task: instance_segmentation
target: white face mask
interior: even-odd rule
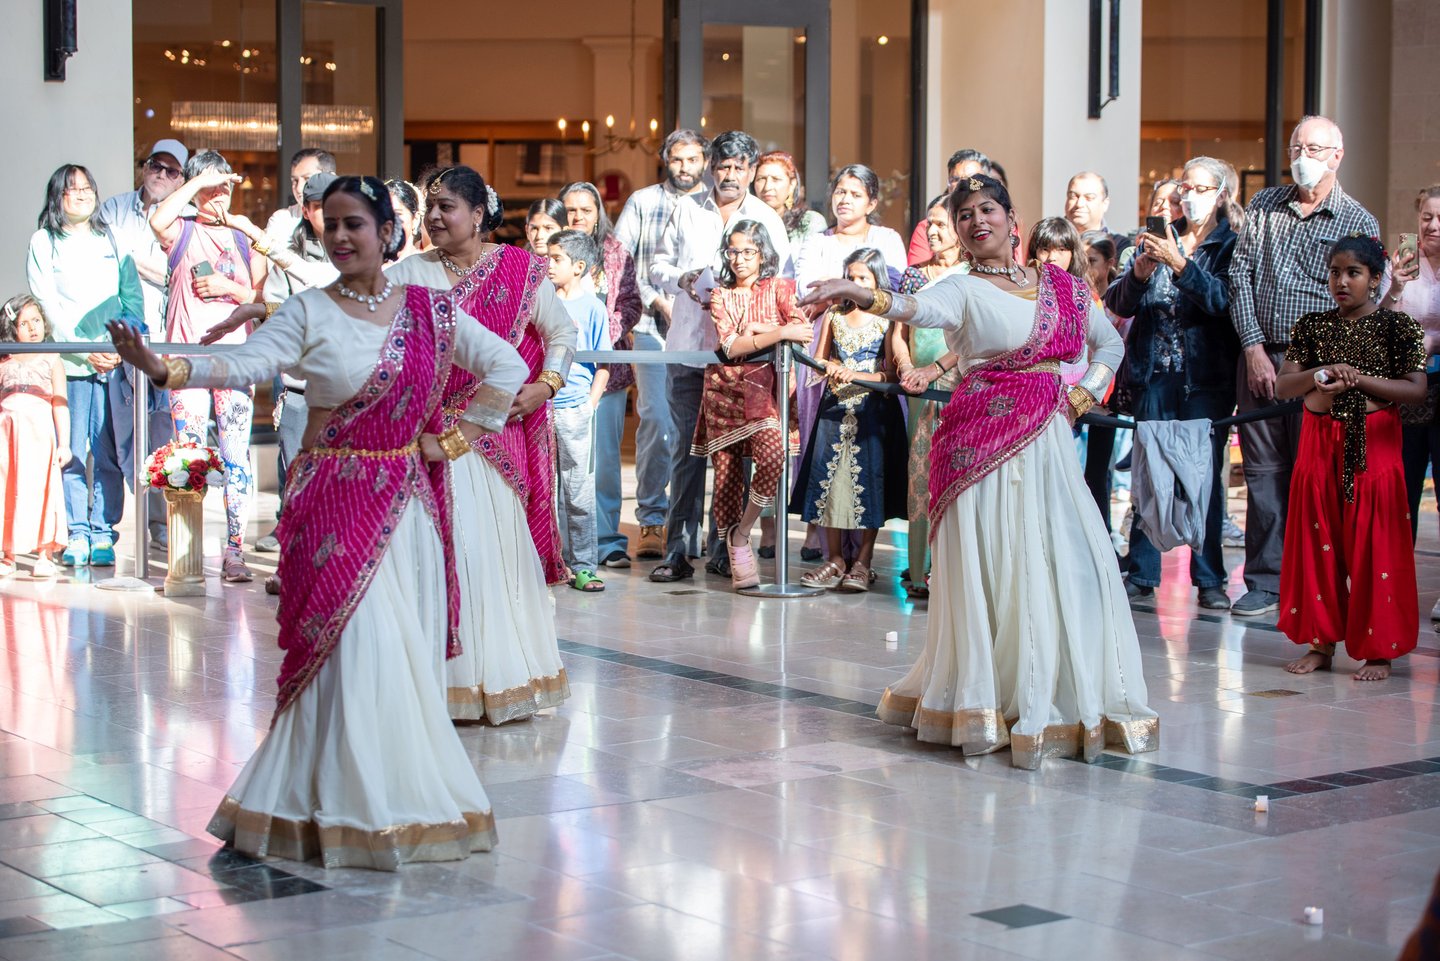
[[[1215,208],[1218,197],[1218,191],[1202,196],[1193,193],[1182,199],[1181,204],[1182,210],[1187,220],[1192,226],[1201,224],[1207,219]]]
[[[1299,186],[1308,190],[1318,186],[1324,177],[1328,170],[1326,163],[1318,159],[1302,155],[1291,162],[1291,176]]]

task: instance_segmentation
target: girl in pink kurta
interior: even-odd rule
[[[3,499],[3,527],[0,532],[0,577],[16,573],[16,554],[34,552],[38,555],[31,574],[36,577],[52,577],[57,572],[50,552],[64,548],[59,538],[65,528],[60,469],[72,455],[57,439],[70,437],[65,375],[57,354],[13,354],[0,358],[0,495]],[[34,343],[53,340],[51,328],[36,299],[20,294],[0,307],[0,342]]]

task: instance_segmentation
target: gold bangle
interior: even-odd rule
[[[265,257],[269,257],[271,251],[270,247],[262,242],[252,242],[251,247],[254,251]]]
[[[178,390],[184,388],[190,377],[192,369],[191,361],[184,358],[166,358],[165,363],[167,375],[161,387],[168,390]]]
[[[864,309],[864,312],[882,316],[888,313],[892,305],[892,297],[889,291],[877,288],[874,292],[874,297],[870,306]]]
[[[456,460],[470,450],[470,445],[457,425],[438,435],[438,443],[448,460]]]
[[[262,322],[268,321],[279,308],[281,305],[277,302],[266,302],[263,304],[265,312]]]
[[[1067,398],[1076,419],[1082,416],[1096,404],[1096,399],[1087,389],[1076,385],[1068,389]]]
[[[553,399],[565,385],[565,381],[557,372],[549,370],[543,370],[535,379],[535,383],[543,383],[551,389]]]

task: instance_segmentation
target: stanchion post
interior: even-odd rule
[[[149,394],[150,385],[148,376],[132,368],[135,375],[133,394],[132,472],[134,502],[133,506],[135,555],[134,576],[142,580],[148,577],[148,493],[149,489],[148,474],[144,468],[145,460],[148,454]],[[123,365],[118,371],[120,376],[127,376],[127,371]]]
[[[775,345],[775,360],[776,402],[783,452],[776,495],[776,583],[741,589],[739,593],[751,596],[780,598],[809,597],[822,593],[822,589],[789,583],[788,574],[788,510],[790,479],[790,455],[789,442],[791,411],[790,398],[791,345],[784,340]]]

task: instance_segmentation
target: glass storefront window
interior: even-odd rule
[[[263,223],[273,208],[280,175],[275,151],[277,79],[275,32],[277,0],[231,0],[222,4],[178,4],[168,0],[133,0],[135,147],[141,161],[157,139],[178,138],[192,153],[205,148],[217,149],[246,180],[236,192],[235,204],[244,214]]]
[[[304,5],[304,38],[302,59],[303,93],[301,119],[301,131],[303,146],[324,148],[335,155],[339,172],[371,174],[379,170],[378,79],[378,10],[370,6],[309,0]]]
[[[805,36],[799,28],[707,23],[703,27],[704,85],[701,122],[708,137],[730,129],[744,129],[758,140],[761,152],[779,149],[789,151],[802,171],[805,163],[804,123],[805,105]]]

